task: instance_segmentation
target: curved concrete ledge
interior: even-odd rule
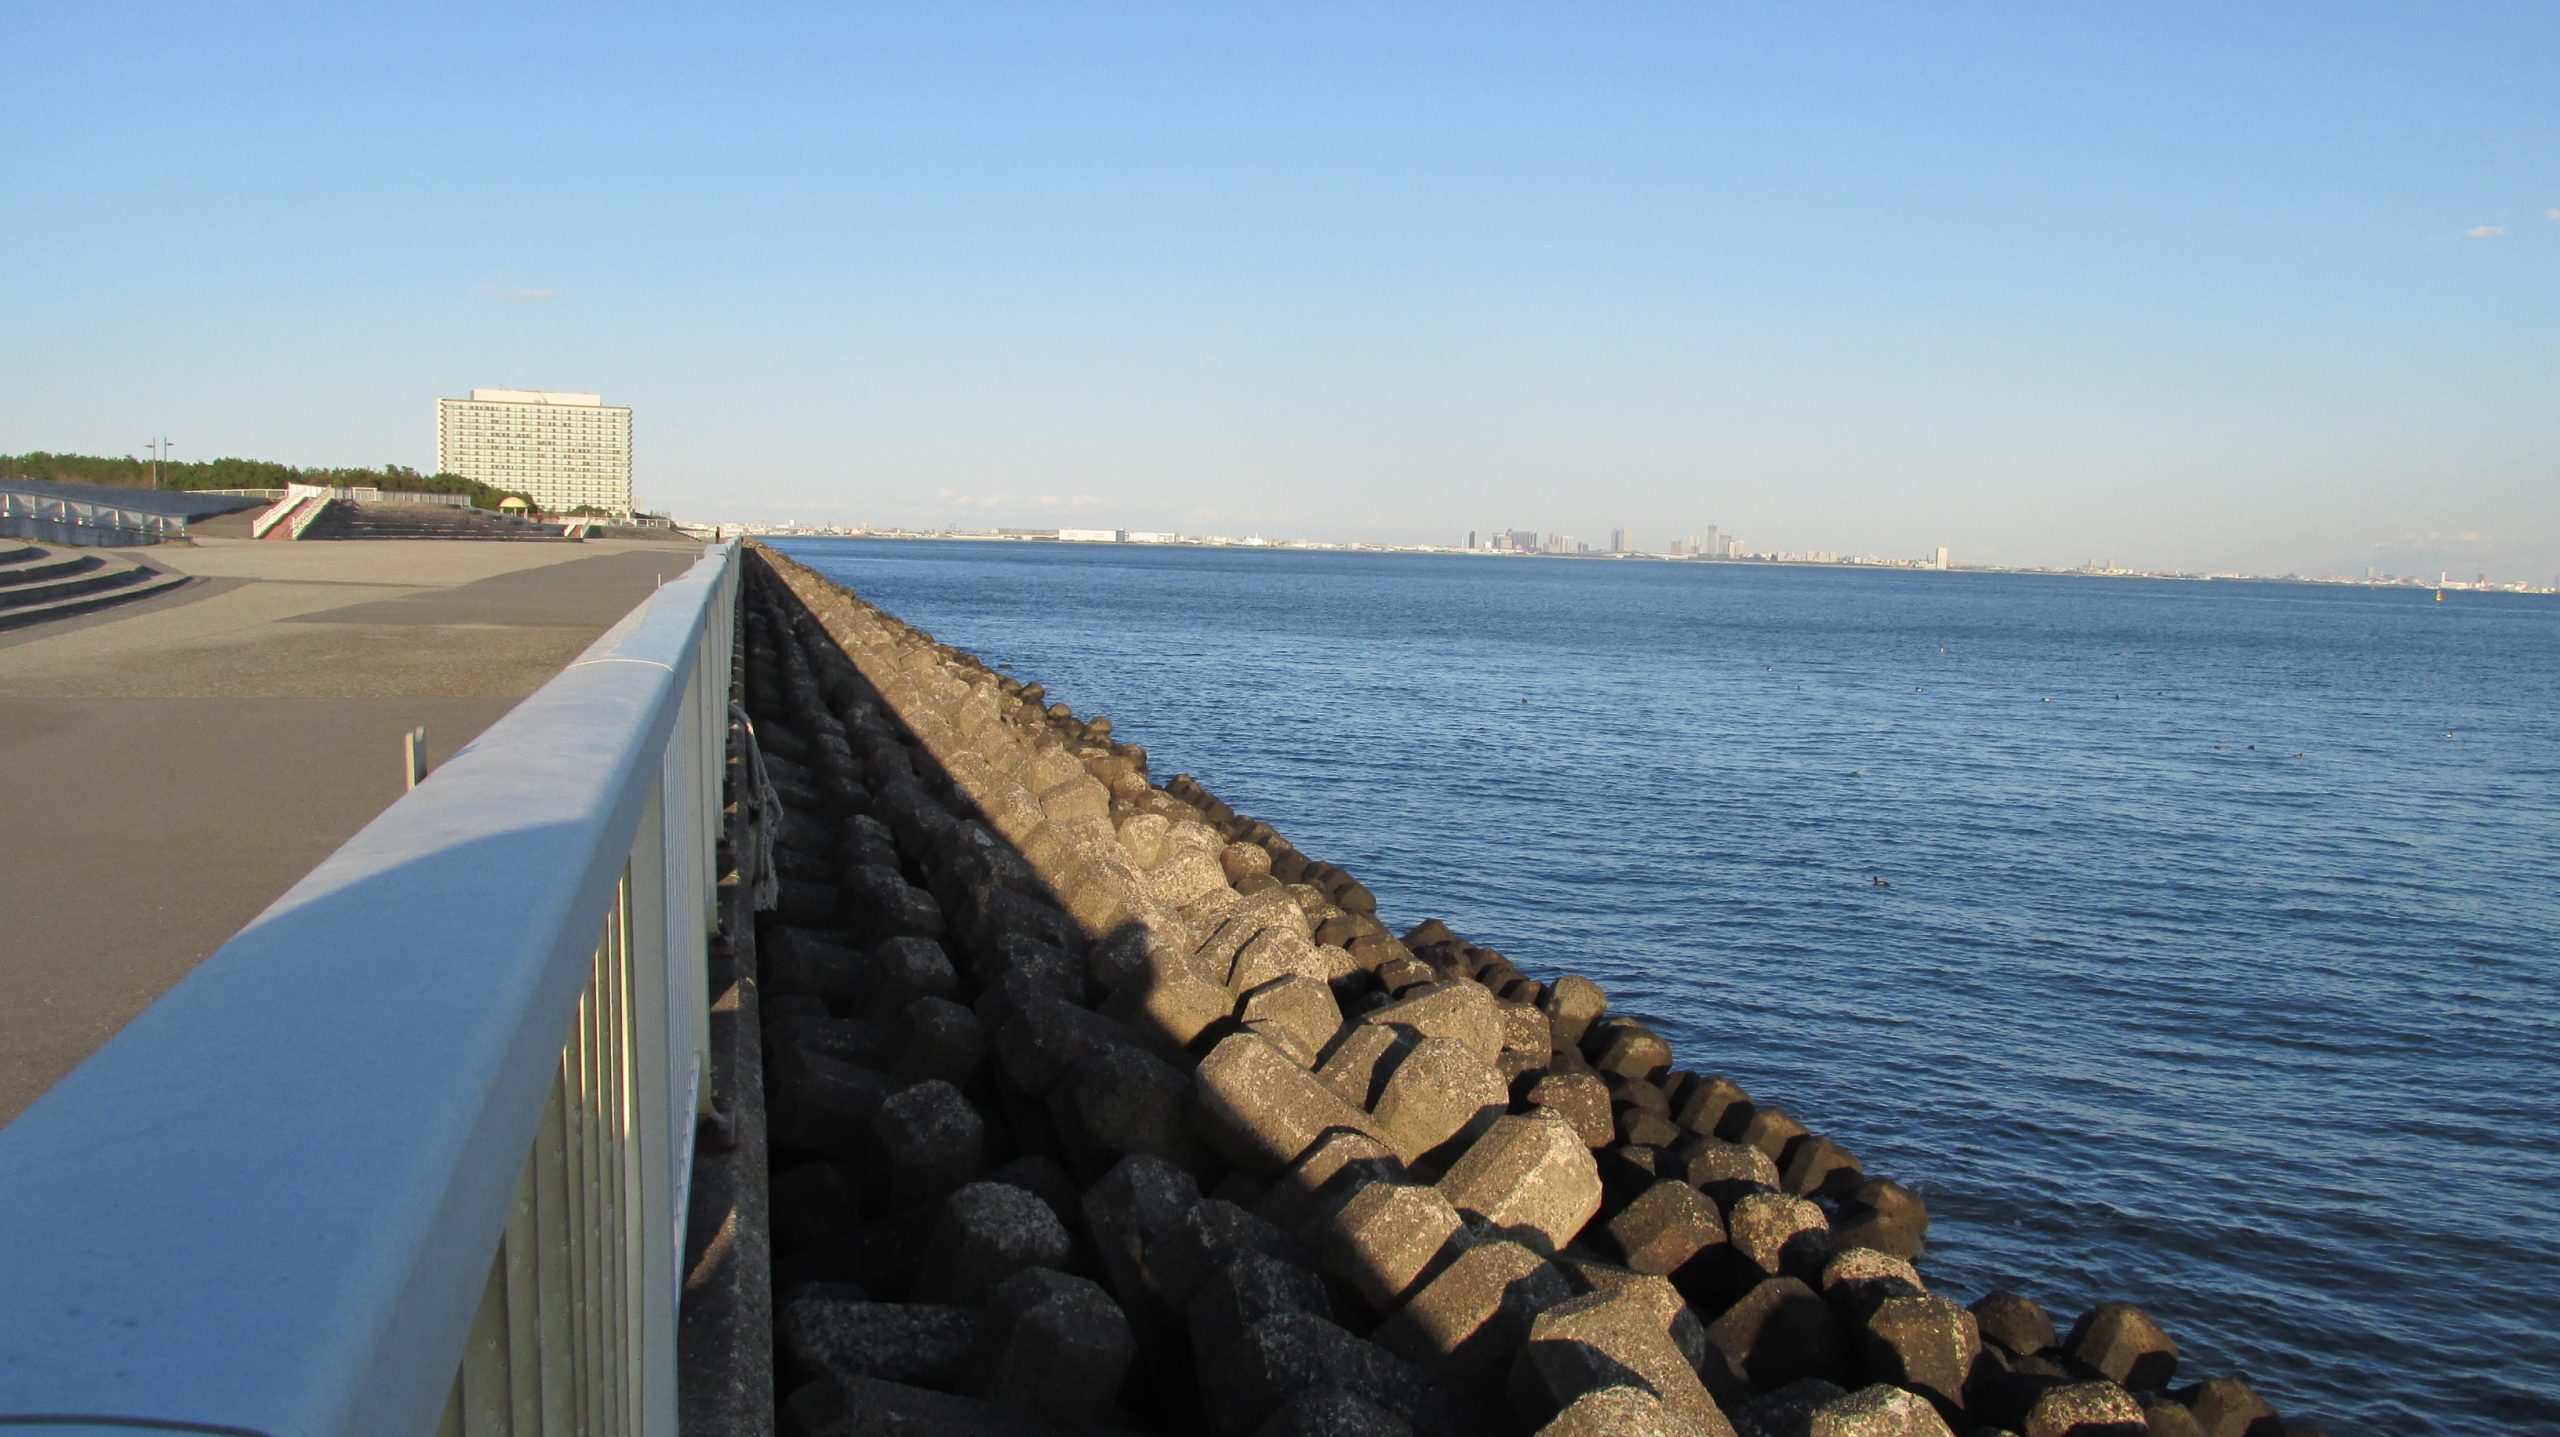
[[[748,554],[746,693],[789,816],[778,845],[783,901],[759,926],[781,1420],[784,1433],[1151,1431],[1270,1437],[1325,1434],[1934,1434],[2303,1433],[2232,1378],[2182,1384],[2175,1342],[2139,1309],[2103,1303],[2062,1329],[2029,1298],[1995,1292],[1965,1307],[1927,1288],[1922,1200],[1733,1079],[1677,1067],[1670,1043],[1576,974],[1536,976],[1433,919],[1395,932],[1361,883],[1183,777],[1152,783],[1144,750],[767,549]]]

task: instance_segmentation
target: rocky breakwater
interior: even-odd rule
[[[2062,1330],[2030,1299],[1998,1292],[1966,1306],[1930,1290],[1920,1269],[1928,1218],[1920,1198],[1727,1078],[1676,1068],[1670,1044],[1579,975],[1540,979],[1433,920],[1395,934],[1362,884],[1182,778],[1151,784],[1144,751],[769,550],[749,551],[747,692],[788,816],[778,847],[782,902],[761,932],[781,1421],[788,1434],[1150,1432],[1262,1437],[1536,1433],[1567,1437],[1949,1434],[2296,1434],[2238,1380],[2180,1385],[2176,1344],[2140,1310],[2104,1303]]]

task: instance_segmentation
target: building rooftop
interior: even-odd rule
[[[474,388],[469,395],[472,401],[588,407],[604,407],[600,394],[588,393],[540,391],[513,389],[492,389]]]

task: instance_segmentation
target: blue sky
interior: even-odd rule
[[[0,21],[0,448],[132,452],[165,431],[182,455],[431,465],[433,398],[481,385],[595,390],[634,407],[642,501],[695,517],[1056,524],[1444,541],[1493,525],[1660,542],[1719,524],[1758,545],[2033,562],[2291,570],[2456,567],[2551,583],[2560,566],[2560,6],[891,5],[687,8],[20,5]]]

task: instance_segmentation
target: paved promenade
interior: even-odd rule
[[[205,579],[165,597],[0,638],[0,1123],[5,1123],[400,795],[402,734],[422,724],[439,763],[554,674],[615,620],[700,556],[696,545],[612,540],[575,544],[434,542],[284,543],[213,541],[128,551],[147,562]]]

